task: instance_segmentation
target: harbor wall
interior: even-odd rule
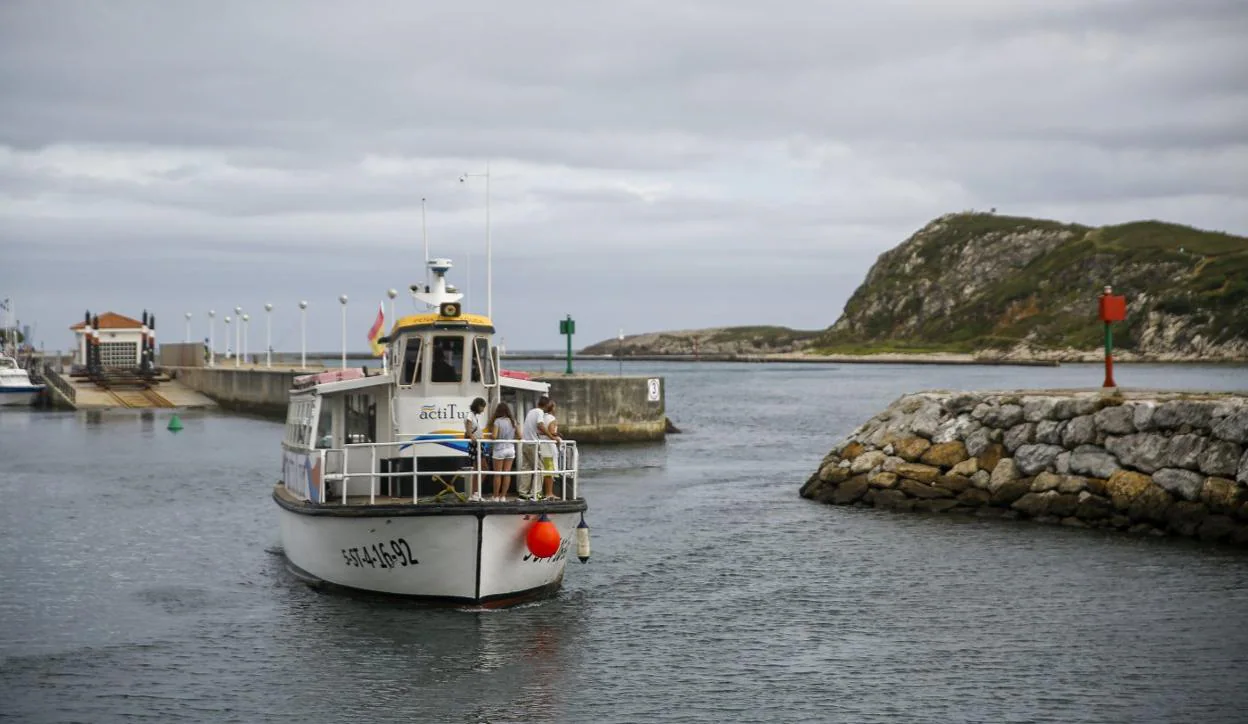
[[[615,443],[664,440],[666,428],[664,382],[662,377],[619,377],[580,375],[552,375],[536,378],[551,385],[550,395],[558,402],[557,414],[561,433],[566,438],[586,443]],[[308,372],[293,369],[177,367],[169,369],[182,384],[211,398],[224,408],[281,419],[285,418],[290,391],[296,377]]]
[[[1235,394],[1063,392],[1055,391],[974,393],[935,391],[904,396],[835,445],[801,489],[802,497],[830,504],[1029,520],[1075,527],[1096,527],[1160,536],[1172,535],[1248,545],[1248,396]]]
[[[302,370],[257,368],[235,369],[227,367],[178,367],[169,369],[182,384],[214,400],[223,408],[284,419],[286,415],[290,391],[296,377],[308,373]]]
[[[557,402],[556,416],[559,422],[560,434],[566,438],[586,443],[618,443],[664,440],[667,427],[665,412],[665,385],[663,377],[575,375],[543,375],[534,379],[550,384],[550,395]]]

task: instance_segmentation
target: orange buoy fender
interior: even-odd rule
[[[561,541],[559,533],[554,523],[543,513],[539,519],[531,526],[526,536],[526,541],[529,552],[536,558],[547,558],[552,556],[558,551]]]

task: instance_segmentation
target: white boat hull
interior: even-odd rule
[[[33,404],[42,387],[38,386],[29,386],[27,387],[0,387],[0,406],[29,406]]]
[[[280,533],[284,554],[298,574],[315,581],[363,591],[471,603],[504,603],[552,591],[560,585],[581,513],[563,512],[547,514],[560,533],[560,549],[550,558],[536,559],[527,551],[526,534],[540,514],[520,511],[518,504],[478,505],[471,511],[426,514],[404,514],[396,510],[371,512],[357,507],[348,514],[334,514],[297,512],[279,501]]]

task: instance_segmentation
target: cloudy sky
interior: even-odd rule
[[[452,257],[472,311],[485,311],[486,184],[482,177],[458,178],[490,166],[495,318],[509,349],[559,348],[557,320],[570,313],[578,320],[577,346],[625,333],[766,322],[808,329],[830,326],[874,259],[936,215],[971,208],[1099,224],[1151,217],[1248,234],[1248,6],[1241,0],[832,1],[682,0],[487,2],[80,1],[0,1],[0,289],[48,348],[65,347],[81,311],[157,312],[165,339],[182,340],[187,310],[197,339],[207,335],[207,314],[239,306],[253,314],[251,350],[263,347],[262,304],[272,301],[275,348],[299,348],[297,300],[308,299],[310,347],[339,348],[339,294],[347,293],[351,348],[359,349],[385,290],[422,279],[421,198],[433,254]],[[398,310],[415,310],[405,294]]]

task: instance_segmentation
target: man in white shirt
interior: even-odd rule
[[[526,413],[522,426],[522,437],[520,471],[527,473],[519,476],[518,485],[519,498],[534,498],[536,487],[536,479],[540,474],[539,470],[538,449],[539,440],[545,435],[545,410],[550,402],[550,397],[542,396],[535,407]]]

